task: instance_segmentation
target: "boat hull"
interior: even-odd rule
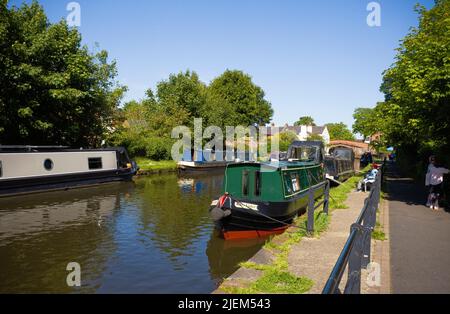
[[[194,172],[202,173],[206,173],[215,172],[222,173],[226,170],[225,169],[230,162],[179,162],[177,165],[178,171],[181,173],[196,173]]]
[[[24,194],[44,192],[58,190],[64,190],[89,186],[113,182],[128,181],[136,174],[137,169],[118,169],[116,170],[100,171],[70,174],[32,177],[15,179],[1,180],[0,183],[0,197],[19,195]]]

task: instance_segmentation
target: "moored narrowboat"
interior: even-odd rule
[[[354,166],[355,154],[351,148],[343,147],[335,147],[329,150],[329,156],[325,156],[325,161],[324,159],[326,177],[332,182],[342,182],[354,175],[355,171]]]
[[[182,160],[177,163],[177,166],[179,173],[193,173],[197,172],[201,173],[212,172],[219,172],[223,173],[227,165],[242,161],[252,161],[252,156],[248,152],[227,154],[227,151],[213,151],[209,149],[193,151],[188,150],[184,152]]]
[[[323,166],[324,149],[322,142],[294,142],[290,147],[288,153],[288,160],[275,163],[267,163],[247,162],[228,165],[225,173],[223,189],[224,195],[213,202],[210,209],[211,215],[217,226],[222,232],[225,239],[248,238],[260,237],[272,234],[282,233],[293,221],[296,216],[303,213],[308,204],[310,188],[318,186],[325,181]],[[317,198],[323,195],[323,189],[316,189],[313,196]]]
[[[56,146],[0,146],[0,197],[21,194],[54,190],[58,190],[118,181],[130,180],[136,173],[138,168],[135,162],[130,160],[126,150],[122,148],[78,149],[70,149],[66,147]]]

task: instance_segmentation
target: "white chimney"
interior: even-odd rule
[[[301,125],[300,128],[300,135],[299,133],[300,140],[304,141],[306,140],[308,136],[307,131],[307,126]]]

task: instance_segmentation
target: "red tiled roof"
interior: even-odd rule
[[[356,147],[365,149],[369,149],[369,145],[367,143],[355,141],[341,140],[333,140],[335,141],[330,141],[329,145],[331,146],[338,145],[344,145],[352,147]]]

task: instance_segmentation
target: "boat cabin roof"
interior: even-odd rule
[[[121,153],[126,153],[126,149],[123,147],[118,147],[98,148],[94,149],[90,148],[86,149],[87,148],[79,148],[77,149],[66,146],[40,146],[18,145],[0,145],[0,153],[22,153],[45,152],[74,152],[87,151],[85,152],[94,151],[115,151]]]
[[[306,162],[302,161],[298,161],[294,160],[296,161],[290,161],[268,162],[247,162],[233,163],[228,165],[227,168],[248,167],[264,168],[277,169],[282,169],[299,168],[312,166],[316,166],[317,164],[316,162],[312,161],[313,162],[308,161]]]

